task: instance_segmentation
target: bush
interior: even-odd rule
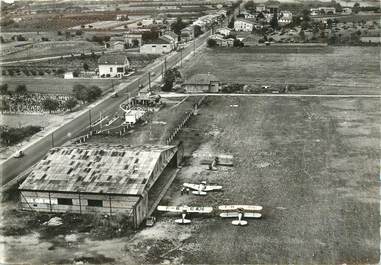
[[[28,127],[16,128],[9,128],[1,132],[1,140],[3,144],[8,145],[12,145],[17,143],[21,141],[25,138],[30,136],[40,131],[42,127],[38,126],[26,126]]]
[[[8,84],[4,83],[6,84],[1,84],[0,87],[0,91],[1,95],[9,94],[8,93]]]
[[[212,39],[208,39],[207,42],[207,46],[211,48],[214,47],[218,46],[217,45],[217,44],[216,40]]]
[[[59,107],[59,103],[60,104],[58,100],[53,99],[49,98],[44,99],[42,102],[41,101],[43,109],[49,111],[50,114],[52,111],[56,111]]]
[[[25,84],[21,84],[17,86],[15,90],[16,93],[19,94],[26,94],[28,92]]]
[[[78,103],[76,99],[72,98],[70,98],[63,104],[65,104],[65,108],[71,111]]]

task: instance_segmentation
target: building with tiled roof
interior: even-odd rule
[[[128,56],[117,54],[110,54],[106,55],[102,55],[98,60],[98,68],[99,76],[102,77],[121,77],[126,74],[126,73],[130,67],[130,63],[127,57]]]

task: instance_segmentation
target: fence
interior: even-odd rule
[[[182,129],[192,115],[197,115],[198,109],[199,107],[203,102],[206,97],[207,96],[203,96],[193,107],[193,110],[192,110],[188,113],[187,114],[177,127],[174,130],[166,140],[165,142],[167,145],[171,144],[173,140],[181,129]]]

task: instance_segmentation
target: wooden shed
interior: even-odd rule
[[[182,150],[176,146],[152,146],[94,145],[84,144],[82,145],[68,146],[51,149],[47,155],[37,164],[19,188],[21,209],[41,212],[60,213],[68,212],[73,213],[95,213],[113,215],[126,215],[134,226],[138,227],[152,210],[149,206],[155,207],[164,193],[155,191],[155,187],[173,181],[173,175],[182,157]]]

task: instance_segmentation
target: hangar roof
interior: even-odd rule
[[[147,186],[152,185],[152,178],[156,178],[155,173],[160,174],[163,169],[170,161],[178,149],[174,146],[151,146],[145,145],[141,146],[109,145],[84,144],[80,145],[60,147],[51,149],[47,155],[37,164],[18,189],[25,190],[95,193],[133,195],[141,195]]]

